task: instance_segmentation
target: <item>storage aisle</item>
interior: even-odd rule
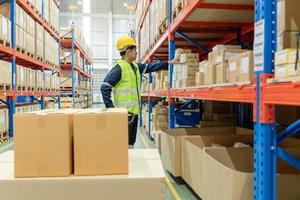
[[[172,176],[166,171],[167,182],[169,181],[166,188],[166,200],[201,200],[198,196],[193,193],[192,189],[190,189],[188,185],[180,178],[175,178]],[[136,140],[135,148],[139,149],[142,148],[155,148],[154,143],[148,139],[143,129],[138,129],[137,142]]]

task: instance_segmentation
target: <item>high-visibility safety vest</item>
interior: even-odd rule
[[[128,112],[133,114],[138,115],[140,111],[140,87],[141,83],[140,78],[140,73],[138,65],[135,63],[132,65],[136,68],[136,72],[135,72],[130,64],[123,60],[116,61],[116,65],[119,65],[121,69],[121,79],[118,83],[114,88],[113,93],[115,107],[120,108],[127,108]]]

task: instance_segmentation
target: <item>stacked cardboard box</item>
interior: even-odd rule
[[[1,40],[5,40],[6,42],[10,44],[11,42],[11,22],[7,17],[0,15],[0,38]],[[0,9],[1,10],[1,7]],[[0,12],[1,14],[1,11]]]
[[[217,127],[232,126],[234,125],[236,120],[236,116],[234,113],[234,107],[232,103],[222,102],[208,101],[204,101],[204,106],[203,104],[204,112],[202,115],[202,121],[200,121],[200,127]]]
[[[300,31],[300,19],[299,12],[298,8],[300,4],[300,2],[296,0],[278,0],[277,9],[277,50],[280,51],[290,48],[296,48],[297,40],[296,33]]]
[[[38,23],[36,23],[36,26],[35,31],[36,29],[35,37],[36,35],[35,40],[35,45],[36,53],[36,57],[40,59],[44,59],[44,43],[45,39],[44,34],[44,30],[42,26]]]
[[[58,61],[59,57],[58,52],[58,44],[56,40],[45,30],[44,31],[44,37],[45,47],[45,52],[44,59],[51,64],[55,66],[58,66]]]
[[[275,78],[283,78],[288,77],[299,76],[300,74],[299,66],[300,64],[300,59],[299,61],[300,55],[300,51],[298,51],[298,61],[297,58],[297,49],[284,49],[286,50],[279,51],[275,53]],[[296,66],[297,63],[297,68]]]
[[[3,139],[3,133],[7,133],[9,128],[9,112],[7,108],[1,108],[0,111],[0,141],[4,140]],[[5,137],[4,139],[6,139]]]
[[[157,105],[155,105],[154,110],[152,117],[153,129],[151,130],[156,131],[157,131],[168,128],[168,106],[164,105],[161,102]]]
[[[168,84],[168,71],[163,71],[165,70],[154,73],[154,80],[153,78],[155,85],[155,90],[165,90],[169,88],[167,88]]]
[[[68,71],[63,71],[63,73],[61,73],[61,85],[59,86],[64,87],[72,87],[72,72]],[[78,88],[79,86],[79,76],[77,71],[74,71],[74,83],[75,88]]]
[[[199,54],[197,53],[184,53],[180,55],[180,63],[182,63],[177,72],[178,73],[179,87],[186,88],[184,87],[188,87],[195,86],[196,82],[195,84],[196,73],[199,68]]]
[[[0,60],[1,73],[0,74],[0,84],[3,85],[10,86],[12,83],[12,67],[10,62],[8,62]]]

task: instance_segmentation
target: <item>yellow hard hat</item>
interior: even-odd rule
[[[127,35],[128,36],[123,36],[118,39],[117,42],[117,50],[119,50],[121,52],[125,50],[127,49],[125,48],[132,46],[136,46],[136,44],[135,39]]]

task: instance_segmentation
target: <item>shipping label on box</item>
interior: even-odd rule
[[[288,64],[289,62],[289,55],[292,50],[293,52],[293,49],[284,49],[286,50],[278,51],[275,53],[275,65],[281,65]]]

